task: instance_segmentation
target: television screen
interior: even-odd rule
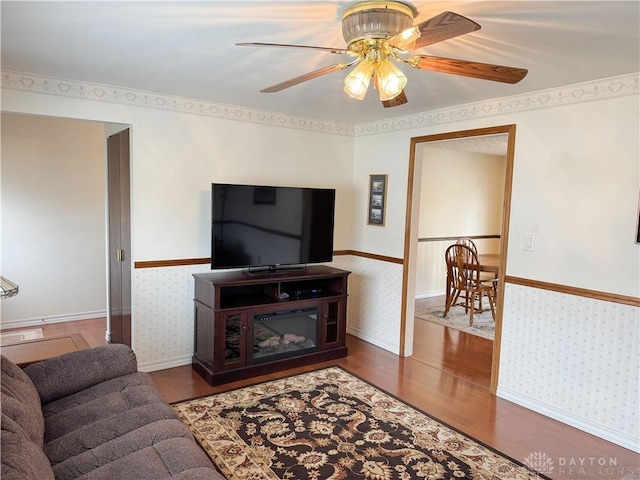
[[[212,191],[212,269],[229,268],[271,267],[325,262],[332,261],[333,248],[335,189],[223,184],[213,183]]]

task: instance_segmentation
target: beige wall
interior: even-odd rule
[[[435,148],[429,148],[427,143],[421,155],[422,167],[422,176],[420,194],[419,238],[458,236],[499,235],[501,231],[503,194],[506,157]]]
[[[2,326],[6,328],[16,323],[51,321],[103,317],[106,311],[105,220],[105,184],[106,180],[104,128],[102,124],[48,117],[2,114],[1,150],[2,156],[2,220],[1,273],[19,285],[19,295],[2,301]]]
[[[418,238],[423,239],[446,237],[489,235],[501,235],[506,157],[439,148],[430,148],[427,142],[418,155],[417,160],[422,162],[419,195],[420,209],[419,213]],[[417,249],[416,298],[441,295],[445,293],[446,273],[444,254],[447,247],[456,241],[446,240],[418,241]],[[480,253],[499,253],[500,239],[474,239]]]

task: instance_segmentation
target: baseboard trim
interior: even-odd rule
[[[375,338],[367,336],[360,331],[352,328],[347,327],[346,333],[381,348],[397,355],[399,355],[398,346],[388,343],[384,343]]]
[[[25,327],[42,326],[48,324],[68,322],[86,320],[100,318],[106,318],[107,314],[106,310],[102,310],[98,311],[94,311],[57,315],[42,317],[2,321],[0,325],[0,329],[4,330],[5,329]]]
[[[138,370],[144,372],[150,372],[172,368],[184,366],[191,365],[192,359],[192,354],[189,354],[158,361],[144,362],[138,362]]]
[[[496,394],[499,397],[524,407],[558,421],[628,449],[640,454],[640,439],[627,434],[612,429],[606,426],[583,418],[572,414],[566,411],[523,395],[510,389],[498,386]]]
[[[420,299],[436,297],[442,296],[446,295],[446,291],[442,289],[442,291],[433,292],[429,292],[415,295],[415,299]]]

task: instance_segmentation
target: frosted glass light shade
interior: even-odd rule
[[[367,60],[362,61],[349,73],[345,79],[345,84],[344,91],[350,96],[359,100],[363,100],[366,94],[370,81],[372,75],[374,71],[374,67],[373,63]]]
[[[399,34],[395,37],[393,42],[389,42],[392,46],[402,50],[411,50],[416,40],[422,35],[417,25],[413,27],[405,30]]]
[[[393,99],[402,92],[407,83],[407,78],[391,61],[387,60],[378,65],[377,72],[376,71],[377,79],[376,83],[378,90],[380,101],[385,101]]]

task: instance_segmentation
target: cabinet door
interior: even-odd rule
[[[247,341],[246,311],[235,311],[219,313],[220,320],[218,327],[217,344],[220,356],[219,361],[220,370],[236,368],[246,365],[247,359],[246,347]]]
[[[338,299],[329,299],[322,301],[320,306],[322,311],[321,326],[321,342],[320,349],[324,349],[337,347],[345,345],[346,315],[346,303],[343,297]]]

